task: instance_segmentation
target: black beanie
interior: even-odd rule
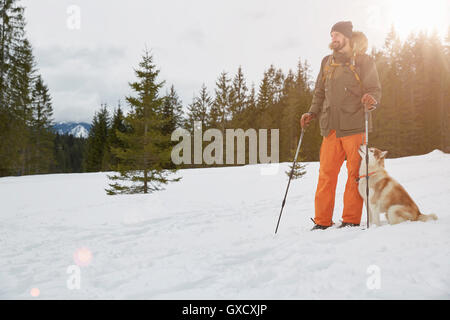
[[[352,38],[352,32],[353,26],[351,21],[340,21],[333,25],[333,26],[330,32],[336,31],[341,33],[346,37],[350,39]]]

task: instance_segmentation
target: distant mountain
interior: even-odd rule
[[[60,134],[67,134],[72,135],[79,138],[79,137],[86,138],[88,137],[91,126],[90,124],[83,122],[57,122],[53,127],[54,131]]]

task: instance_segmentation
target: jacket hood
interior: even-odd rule
[[[358,54],[362,54],[366,53],[368,46],[368,40],[364,33],[359,31],[353,31],[351,41],[350,43],[352,47],[354,53]]]
[[[368,40],[364,33],[359,31],[353,31],[352,33],[352,37],[350,40],[350,45],[354,54],[365,54],[367,50],[368,46]],[[332,51],[331,43],[330,42],[329,47]]]

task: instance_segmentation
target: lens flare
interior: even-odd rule
[[[40,294],[40,290],[37,288],[32,288],[30,291],[31,296],[34,297],[38,297]]]
[[[448,0],[429,0],[425,1],[421,0],[397,0],[393,1],[389,1],[390,10],[388,10],[388,14],[395,28],[399,32],[400,37],[404,38],[410,34],[410,32],[426,31],[431,32],[435,29],[441,36],[445,35],[448,29],[450,16],[449,17],[450,7]]]
[[[86,266],[90,264],[92,260],[93,256],[91,251],[88,248],[84,247],[83,247],[76,250],[73,256],[75,263],[79,266]]]

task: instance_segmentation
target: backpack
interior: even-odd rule
[[[327,77],[330,80],[333,75],[336,68],[336,67],[343,66],[348,66],[351,71],[354,75],[361,88],[362,84],[359,76],[357,72],[356,71],[356,56],[357,55],[353,54],[350,60],[350,62],[342,63],[336,63],[335,64],[333,55],[329,55],[327,59],[327,61],[323,69],[323,73],[322,80],[324,84]]]
[[[325,82],[326,78],[331,78],[333,74],[336,67],[344,65],[344,66],[348,66],[354,75],[361,88],[362,88],[362,85],[360,77],[356,71],[356,54],[363,54],[367,51],[368,45],[368,40],[364,33],[359,31],[353,31],[351,41],[352,51],[353,53],[349,62],[342,64],[335,63],[332,55],[328,56],[328,60],[323,69],[323,76],[322,81]]]

